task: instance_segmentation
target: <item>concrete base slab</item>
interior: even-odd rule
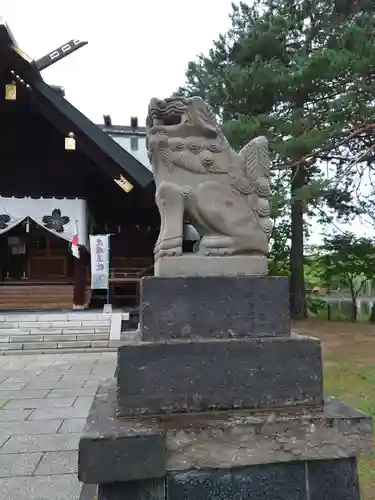
[[[152,478],[163,477],[165,472],[166,451],[165,446],[165,432],[151,421],[147,424],[131,419],[116,419],[117,410],[116,397],[116,383],[114,379],[108,379],[99,387],[88,416],[83,436],[79,442],[78,473],[80,481],[84,483],[95,484],[120,481],[140,480],[152,477]]]
[[[155,276],[169,277],[200,276],[206,277],[211,276],[243,276],[264,275],[268,275],[268,261],[266,256],[238,256],[218,257],[204,256],[196,254],[187,254],[180,257],[163,257],[156,261],[154,267],[154,272]]]
[[[116,418],[116,383],[111,378],[99,388],[89,415],[84,434],[79,445],[79,479],[85,483],[98,484],[117,495],[133,490],[122,489],[131,486],[129,482],[136,482],[139,488],[150,479],[170,477],[174,474],[188,478],[195,471],[199,470],[207,474],[214,469],[222,475],[249,468],[249,474],[253,473],[256,467],[270,467],[274,464],[301,464],[304,471],[310,463],[318,464],[328,475],[341,460],[355,474],[356,463],[353,458],[369,447],[372,439],[371,417],[352,409],[333,398],[328,399],[324,409],[304,408],[279,409],[274,411],[243,411],[198,413],[127,418]],[[190,496],[170,496],[171,500],[183,498],[207,498],[201,494]],[[331,499],[347,499],[353,500],[358,498],[342,495]],[[336,425],[345,420],[346,433]],[[278,495],[281,500],[300,497]],[[314,498],[332,498],[322,495]],[[192,475],[188,483],[194,484]]]

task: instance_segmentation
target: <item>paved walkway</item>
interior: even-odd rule
[[[81,488],[77,478],[77,452],[79,439],[96,389],[101,378],[111,377],[114,372],[116,360],[116,352],[99,353],[4,356],[0,358],[0,498],[8,500],[79,500]]]

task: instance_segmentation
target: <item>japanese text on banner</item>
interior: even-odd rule
[[[91,289],[108,289],[109,283],[109,235],[90,235],[91,270]]]

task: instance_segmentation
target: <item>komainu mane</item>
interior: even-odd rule
[[[185,98],[174,97],[163,100],[152,99],[149,105],[147,121],[147,135],[148,153],[153,169],[156,186],[156,201],[161,217],[161,229],[155,248],[155,258],[182,254],[183,222],[184,218],[192,222],[202,237],[198,253],[206,255],[267,254],[269,236],[272,228],[269,203],[270,191],[270,164],[267,138],[258,137],[249,142],[238,154],[230,147],[212,111],[200,97]]]

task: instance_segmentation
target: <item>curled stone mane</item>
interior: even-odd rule
[[[268,143],[266,138],[259,137],[247,144],[239,154],[230,147],[212,108],[199,97],[186,98],[182,97],[173,97],[164,100],[152,99],[149,106],[147,121],[147,142],[156,184],[156,200],[161,214],[162,226],[158,241],[155,247],[155,254],[157,258],[167,255],[177,255],[181,252],[182,224],[184,213],[193,222],[203,238],[201,244],[206,254],[221,255],[256,253],[264,255],[268,252],[268,238],[272,227],[270,219],[269,199],[270,193]]]

